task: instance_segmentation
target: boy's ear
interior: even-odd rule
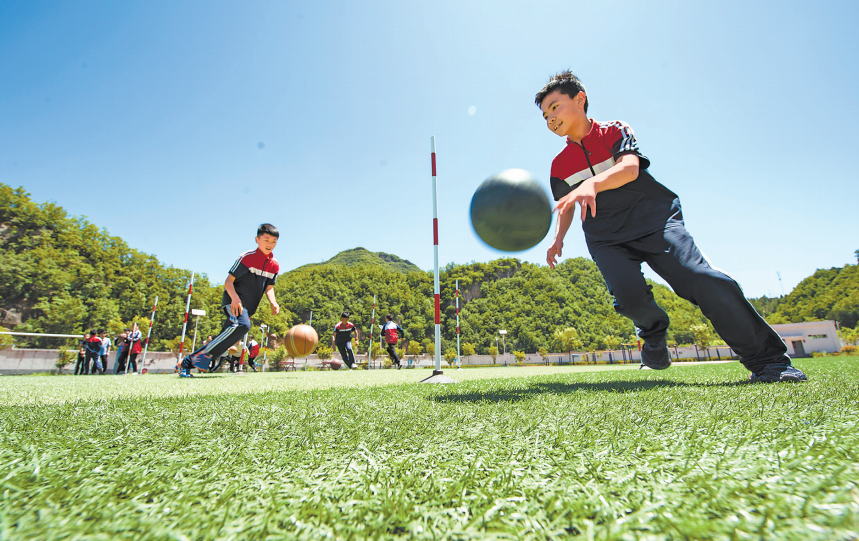
[[[576,105],[583,108],[584,107],[584,103],[587,101],[587,97],[585,91],[581,91],[577,94],[576,99]]]

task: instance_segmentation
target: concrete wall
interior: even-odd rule
[[[56,372],[57,349],[24,349],[10,348],[0,351],[0,375],[20,375],[37,373]],[[561,364],[593,362],[607,363],[640,362],[640,354],[637,350],[593,353],[575,352],[571,354],[549,353],[549,364]],[[724,360],[735,357],[732,351],[726,346],[711,347],[706,350],[697,351],[694,346],[671,348],[672,359],[689,358],[703,360]],[[168,352],[147,352],[146,361],[144,368],[148,373],[174,373],[174,368],[177,363],[177,356]],[[434,366],[434,358],[425,355],[414,357],[408,355],[403,361],[403,366],[424,368]],[[489,355],[475,355],[462,358],[462,366],[493,366],[493,361]],[[315,354],[303,359],[295,360],[296,368],[303,370],[304,366],[322,368],[322,362]],[[529,364],[544,364],[542,358],[537,354],[527,354],[524,363]],[[108,373],[113,373],[117,357],[112,351],[108,360]],[[384,367],[385,356],[370,363],[370,369],[379,369]],[[505,364],[505,354],[499,354],[494,364],[501,367]],[[506,356],[506,365],[515,365],[515,357],[509,351]],[[63,373],[74,373],[74,362],[64,368]],[[356,356],[359,362],[366,362],[366,354]],[[447,362],[442,359],[442,368],[448,367]],[[339,354],[334,354],[333,359],[340,360]],[[265,370],[273,369],[270,362]]]

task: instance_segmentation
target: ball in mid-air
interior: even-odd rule
[[[301,324],[292,327],[285,335],[283,341],[288,354],[294,358],[301,358],[306,357],[314,351],[318,343],[318,335],[314,329],[308,325]]]
[[[538,244],[547,234],[551,225],[552,207],[545,191],[529,172],[521,169],[507,169],[486,179],[477,189],[472,198],[470,211],[473,228],[480,238],[489,245],[500,250],[514,252],[528,249]]]

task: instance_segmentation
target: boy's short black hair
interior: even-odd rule
[[[106,334],[106,331],[103,329],[99,329],[98,332],[98,334]]]
[[[91,336],[95,336],[97,333],[96,329],[91,329],[89,332],[89,333]]]
[[[350,316],[350,312],[346,311],[343,311],[340,317],[343,318],[349,318]]]
[[[584,107],[584,112],[587,113],[588,107],[588,103],[587,92],[583,84],[578,77],[573,74],[570,70],[564,70],[551,77],[548,83],[536,94],[535,103],[539,108],[547,95],[555,91],[559,91],[573,98],[580,92],[584,92],[586,96]]]
[[[276,238],[279,238],[279,232],[277,228],[273,225],[269,223],[262,223],[258,228],[256,237],[259,237],[265,234],[271,235]]]
[[[393,315],[389,313],[385,316],[388,321],[393,320]]]

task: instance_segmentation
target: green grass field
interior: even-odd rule
[[[811,381],[801,384],[747,384],[747,372],[737,363],[675,366],[664,372],[635,370],[635,365],[446,370],[457,385],[418,385],[426,370],[251,374],[245,377],[216,374],[184,381],[174,376],[108,377],[0,377],[0,539],[559,539],[859,539],[859,357],[798,360]]]

